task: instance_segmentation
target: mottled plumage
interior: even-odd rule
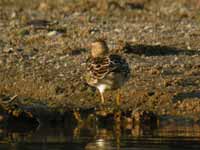
[[[129,78],[130,70],[127,62],[121,56],[112,54],[108,55],[107,45],[106,47],[105,42],[99,41],[93,45],[92,52],[93,56],[96,56],[88,60],[86,78],[87,83],[90,85],[95,87],[99,90],[101,95],[102,103],[104,103],[104,101],[103,92],[107,89],[116,89],[123,85],[128,78]],[[96,55],[96,51],[101,55]]]
[[[91,59],[89,63],[88,64],[87,71],[89,71],[91,81],[92,80],[94,81],[91,83],[90,84],[94,86],[97,84],[102,83],[106,83],[106,81],[109,82],[105,79],[109,79],[108,80],[115,77],[116,75],[121,74],[122,77],[123,75],[123,78],[128,78],[129,72],[130,72],[129,67],[125,60],[118,55],[108,55],[110,56],[103,57],[99,57]],[[114,89],[118,87],[112,87],[110,88]],[[95,81],[96,79],[96,83]],[[114,82],[113,83],[114,85]]]

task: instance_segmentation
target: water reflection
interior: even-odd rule
[[[62,150],[66,149],[75,150],[95,150],[93,149],[104,150],[114,149],[116,150],[139,149],[143,150],[150,149],[173,150],[174,149],[200,149],[200,125],[191,123],[190,124],[182,122],[183,123],[178,123],[174,121],[174,122],[161,123],[159,126],[144,125],[136,124],[135,125],[119,123],[113,123],[109,125],[103,126],[97,122],[93,123],[86,122],[86,123],[83,122],[75,125],[71,122],[67,122],[51,124],[43,124],[38,127],[32,126],[32,129],[30,124],[24,124],[18,125],[14,122],[12,126],[1,125],[0,134],[0,150],[33,150],[37,149],[46,150]]]

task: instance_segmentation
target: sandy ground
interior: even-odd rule
[[[100,102],[100,97],[98,91],[86,84],[84,79],[84,75],[86,64],[86,60],[89,56],[89,45],[92,40],[99,38],[105,38],[111,51],[119,54],[126,58],[131,68],[131,79],[120,89],[121,97],[121,110],[134,109],[140,107],[141,109],[151,111],[159,115],[189,116],[199,120],[200,106],[200,11],[200,2],[197,0],[136,0],[104,1],[98,2],[94,0],[59,0],[55,2],[48,0],[0,0],[0,88],[1,98],[4,102],[9,97],[17,95],[16,99],[10,103],[11,107],[15,106],[32,107],[37,113],[39,108],[47,108],[50,112],[53,111],[63,112],[69,109],[78,108],[86,109],[96,107]],[[114,107],[115,103],[116,91],[109,91],[105,93],[107,107]]]

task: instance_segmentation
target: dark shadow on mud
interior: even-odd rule
[[[4,115],[6,114],[2,115],[1,113],[1,117],[5,118],[4,119],[4,120],[0,122],[0,130],[6,130],[8,132],[16,132],[25,133],[35,131],[39,125],[39,124],[38,120],[34,117],[33,118],[29,117],[24,113],[18,117],[16,117],[9,115]]]
[[[111,1],[109,2],[108,3],[108,7],[110,11],[119,10],[117,11],[122,11],[131,10],[129,11],[134,10],[141,10],[145,9],[144,5],[146,4],[139,2],[126,2],[122,7],[119,2],[115,1]]]
[[[185,99],[189,99],[196,98],[200,99],[200,91],[194,91],[196,92],[191,92],[179,93],[173,97],[173,102],[182,101]]]
[[[68,53],[69,56],[76,56],[81,54],[87,51],[87,49],[81,48],[76,48],[78,49],[74,49],[69,52]]]
[[[160,45],[141,45],[143,44],[134,45],[127,43],[126,44],[123,49],[125,53],[141,55],[150,56],[160,56],[177,55],[190,55],[188,56],[195,55],[200,55],[200,51],[199,53],[197,50],[190,50],[180,49],[175,47],[171,47]]]
[[[131,2],[127,2],[126,4],[125,2],[125,7],[126,9],[135,10],[143,10],[144,8],[144,3],[138,3],[134,2],[136,3]]]

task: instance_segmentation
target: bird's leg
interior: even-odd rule
[[[104,95],[103,97],[103,92],[100,92],[101,98],[101,103],[104,104],[105,102]]]
[[[121,102],[121,96],[119,88],[117,91],[116,102],[117,107],[119,107]]]
[[[78,123],[82,123],[83,121],[81,118],[81,116],[79,110],[74,110],[73,114]]]
[[[116,101],[116,111],[114,115],[114,118],[117,124],[120,124],[121,119],[121,115],[120,104],[121,99],[120,101],[120,99],[121,95],[120,97],[120,92],[118,88],[117,92]]]

